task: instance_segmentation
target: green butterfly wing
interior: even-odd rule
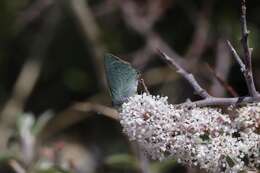
[[[138,80],[139,74],[130,64],[111,54],[107,54],[105,57],[105,65],[106,75],[112,98],[113,105],[116,106],[120,106],[123,104],[122,103],[126,102],[128,98],[136,94],[137,92]]]

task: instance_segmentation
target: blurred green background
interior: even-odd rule
[[[63,169],[68,172],[83,173],[115,172],[122,173],[133,172],[152,173],[160,172],[164,173],[177,172],[200,172],[195,169],[177,165],[174,160],[161,162],[151,161],[140,154],[140,150],[135,144],[130,144],[122,132],[122,128],[116,118],[117,114],[111,105],[111,101],[105,79],[103,60],[105,53],[110,52],[133,64],[141,73],[151,93],[169,96],[169,102],[174,103],[180,103],[188,99],[198,99],[188,84],[156,54],[158,48],[175,57],[185,68],[193,73],[202,85],[214,96],[231,96],[236,95],[243,96],[248,94],[239,67],[235,62],[226,44],[226,39],[230,41],[242,56],[240,41],[240,1],[234,0],[124,0],[0,0],[0,103],[2,112],[0,127],[2,144],[0,154],[1,165],[0,172],[14,172],[15,165],[19,165],[29,172],[37,172],[40,168],[46,172],[58,172]],[[260,51],[259,47],[260,39],[260,1],[254,0],[248,0],[248,27],[250,31],[250,46],[254,48],[252,57],[256,87],[260,89]],[[51,117],[37,135],[35,145],[24,144],[27,139],[19,130],[17,126],[18,119],[23,117],[40,119],[44,116]],[[219,76],[225,83],[232,87],[233,91],[227,91],[214,76]],[[26,160],[26,145],[33,146],[31,156]]]

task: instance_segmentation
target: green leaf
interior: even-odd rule
[[[111,95],[112,97],[112,101],[114,106],[118,107],[122,105],[122,103],[126,102],[128,98],[136,94],[137,92],[138,79],[139,75],[136,69],[133,68],[130,64],[111,54],[107,54],[105,57],[105,67],[107,79],[110,90]]]

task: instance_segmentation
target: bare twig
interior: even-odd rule
[[[246,70],[245,64],[243,62],[237,52],[234,48],[230,42],[231,41],[227,41],[227,43],[229,47],[232,54],[239,65],[240,67],[241,73],[242,71],[243,75]]]
[[[241,0],[241,36],[242,34],[241,42],[243,49],[244,54],[243,61],[241,59],[236,51],[229,41],[227,41],[229,47],[238,64],[239,64],[242,72],[244,76],[250,96],[254,97],[258,97],[259,94],[258,93],[256,89],[253,77],[252,66],[252,59],[251,57],[253,48],[249,48],[249,44],[248,40],[249,32],[247,28],[246,13],[246,0]]]
[[[252,56],[252,50],[253,49],[249,48],[248,38],[249,32],[247,29],[246,12],[246,0],[242,0],[241,5],[241,29],[242,35],[241,42],[243,47],[244,57],[244,61],[246,68],[245,74],[245,78],[250,95],[254,97],[257,97],[258,93],[256,90],[253,78],[252,67],[251,54]]]
[[[244,51],[244,54],[245,58],[244,56],[245,63],[247,67],[247,68],[251,68],[251,49],[250,51],[248,40],[249,32],[247,28],[246,13],[246,0],[242,0],[241,3],[241,32],[242,36],[241,40]]]
[[[226,91],[232,95],[234,97],[238,97],[238,95],[236,91],[223,79],[222,79],[216,71],[214,71],[212,67],[208,64],[207,63],[208,68],[212,74],[213,74],[216,79],[221,85],[222,86],[226,89]]]
[[[141,78],[140,81],[141,84],[144,90],[147,94],[151,94],[150,93],[144,81],[145,80]]]
[[[249,77],[251,72],[252,75],[252,71],[250,72],[249,73],[248,68],[241,59],[237,52],[229,41],[227,41],[227,43],[235,59],[239,65],[240,67],[240,69],[245,79],[250,95],[254,97],[257,97],[258,94],[255,88],[252,76],[251,74],[251,77]]]
[[[243,97],[225,98],[220,98],[214,97],[197,101],[191,103],[194,104],[197,106],[203,107],[204,106],[224,106],[237,105],[241,105],[249,103],[260,102],[260,97],[259,95],[256,97]]]
[[[194,77],[191,73],[189,73],[185,70],[172,58],[171,58],[167,55],[159,50],[160,55],[168,62],[177,69],[177,72],[183,76],[191,85],[194,89],[196,93],[197,94],[201,96],[202,98],[207,99],[205,98],[209,98],[211,97],[207,92],[207,91],[200,86]]]
[[[185,103],[188,104],[193,104],[197,106],[219,106],[223,105],[224,106],[237,105],[249,103],[254,102],[258,102],[260,101],[260,97],[259,93],[256,97],[241,97],[227,98],[223,98],[213,97],[208,94],[206,90],[201,87],[196,80],[193,75],[187,72],[173,59],[164,53],[160,51],[161,56],[165,59],[173,66],[176,68],[177,68],[177,72],[181,74],[191,85],[194,89],[203,99],[198,101]]]

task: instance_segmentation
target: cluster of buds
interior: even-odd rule
[[[193,105],[172,105],[167,102],[167,97],[154,96],[143,93],[129,98],[128,102],[124,103],[120,112],[120,121],[125,132],[131,140],[137,141],[144,151],[154,159],[162,160],[172,158],[176,159],[180,163],[192,166],[197,166],[210,172],[215,173],[219,172],[232,173],[249,170],[256,170],[260,165],[260,136],[259,132],[260,116],[260,103],[250,104],[237,108],[231,107],[225,112],[220,109],[205,107],[200,108]]]

